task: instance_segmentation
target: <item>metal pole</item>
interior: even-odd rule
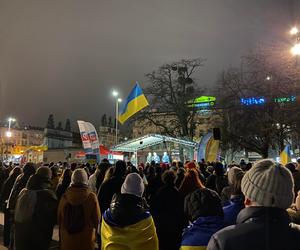
[[[116,98],[116,114],[115,127],[116,131],[115,132],[115,143],[117,146],[118,142],[118,98]]]

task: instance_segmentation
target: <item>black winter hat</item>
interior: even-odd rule
[[[199,217],[214,216],[223,216],[223,211],[220,198],[218,194],[215,191],[205,188],[201,189],[198,189],[192,193],[188,195],[185,199],[185,210],[187,213],[189,218],[193,221],[199,218]]]

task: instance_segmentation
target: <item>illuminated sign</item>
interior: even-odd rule
[[[247,98],[241,98],[240,101],[242,105],[247,105],[245,106],[254,105],[261,105],[266,103],[266,99],[263,97],[249,97]]]
[[[296,96],[290,96],[288,97],[284,97],[274,98],[274,102],[277,103],[284,103],[295,102],[296,100]]]
[[[216,97],[212,96],[201,96],[199,97],[189,101],[188,104],[189,104],[188,107],[205,108],[207,108],[215,105]]]

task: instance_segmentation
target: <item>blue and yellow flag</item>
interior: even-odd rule
[[[122,107],[119,113],[118,119],[121,124],[122,122],[122,124],[128,119],[136,113],[143,109],[144,108],[149,105],[149,104],[144,94],[143,93],[141,88],[137,82],[136,84],[130,93]]]
[[[286,145],[284,149],[281,153],[280,156],[280,160],[281,164],[285,165],[286,164],[290,162],[291,162],[291,158],[290,145]]]

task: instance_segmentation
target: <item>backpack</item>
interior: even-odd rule
[[[39,191],[33,190],[29,190],[25,188],[20,192],[20,193],[18,197],[15,209],[15,221],[19,223],[24,223],[32,220],[32,219],[37,201],[37,192]]]
[[[63,211],[63,224],[65,228],[69,234],[74,234],[79,233],[84,230],[85,224],[85,218],[84,209],[83,205],[85,201],[84,200],[81,204],[75,205],[71,204],[66,198],[67,202]]]

